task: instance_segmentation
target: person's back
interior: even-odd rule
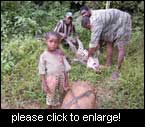
[[[126,12],[120,11],[122,10],[114,9],[100,9],[98,10],[91,10],[92,14],[92,16],[90,18],[91,23],[95,21],[99,23],[103,24],[103,26],[106,26],[104,28],[109,25],[112,24],[114,24],[118,21],[122,19],[123,20],[124,20],[123,18],[128,16],[129,17],[131,16]]]
[[[90,18],[91,25],[94,25],[93,30],[97,31],[95,30],[98,28],[99,28],[99,32],[101,35],[101,40],[113,42],[115,40],[121,37],[123,33],[127,31],[125,30],[129,30],[131,29],[127,29],[131,27],[131,16],[127,13],[117,9],[102,9],[98,10],[91,10],[91,14],[92,14]]]

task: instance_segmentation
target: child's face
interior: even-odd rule
[[[49,51],[54,51],[58,48],[59,42],[58,38],[55,36],[51,36],[47,39],[46,40],[47,47]]]

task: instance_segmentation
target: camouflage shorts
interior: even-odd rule
[[[48,105],[57,106],[55,105],[60,105],[62,103],[64,94],[64,88],[63,90],[64,84],[64,75],[62,74],[60,75],[55,75],[56,79],[56,86],[53,91],[52,91],[48,93],[47,92],[46,99],[46,104]]]

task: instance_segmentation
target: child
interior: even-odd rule
[[[63,53],[59,48],[60,40],[59,34],[55,32],[48,32],[45,37],[47,46],[47,50],[46,50],[41,54],[39,64],[39,73],[41,77],[42,85],[43,89],[46,94],[46,104],[47,104],[49,109],[61,107],[60,106],[63,100],[64,91],[68,90],[68,80],[67,73],[71,68],[65,57]]]

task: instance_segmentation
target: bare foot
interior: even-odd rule
[[[49,105],[48,104],[47,109],[52,109],[52,107],[53,106]]]
[[[112,73],[112,78],[113,80],[117,80],[119,77],[119,72],[116,71]]]
[[[55,105],[57,106],[53,106],[53,109],[60,109],[61,105]]]

